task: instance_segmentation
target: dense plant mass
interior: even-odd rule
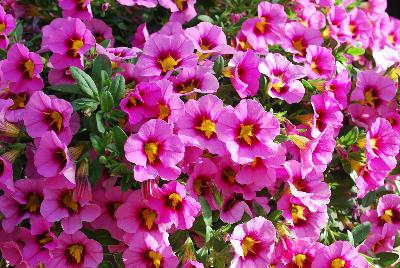
[[[203,0],[0,0],[0,235],[1,267],[103,267],[165,268],[236,267],[343,268],[400,267],[400,168],[398,164],[400,143],[399,85],[400,69],[400,21],[386,14],[386,0],[271,0]]]

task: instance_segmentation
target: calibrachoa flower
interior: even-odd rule
[[[273,115],[265,111],[259,103],[253,100],[242,100],[236,107],[234,110],[225,108],[220,114],[216,126],[216,132],[219,139],[225,143],[227,148],[231,155],[232,160],[240,164],[251,163],[256,157],[267,158],[273,153],[276,148],[276,144],[272,143],[275,136],[279,134],[279,122],[273,116]]]
[[[100,264],[103,259],[103,250],[100,244],[96,241],[92,239],[88,239],[84,233],[78,231],[73,234],[68,234],[64,232],[61,233],[58,238],[60,244],[51,252],[53,256],[52,257],[49,263],[49,267],[72,267],[76,268],[87,267],[96,267]]]
[[[71,141],[72,136],[70,122],[73,111],[71,104],[63,99],[52,98],[51,96],[45,95],[41,90],[33,94],[29,99],[29,101],[26,106],[26,110],[24,118],[24,123],[29,135],[34,138],[40,138],[45,134],[53,130],[61,141],[67,144]]]
[[[140,56],[137,64],[143,76],[158,76],[180,68],[191,68],[195,66],[198,59],[194,52],[194,47],[192,41],[184,36],[179,34],[171,36],[160,34],[153,34],[146,43],[143,49],[143,54]]]
[[[59,0],[58,2],[60,7],[62,10],[63,17],[70,17],[79,18],[83,20],[91,20],[93,16],[92,15],[91,5],[90,4],[91,0]]]
[[[33,90],[39,90],[43,88],[43,81],[40,75],[43,69],[43,64],[39,55],[35,53],[31,52],[22,44],[14,44],[9,50],[7,54],[7,59],[3,61],[1,66],[3,74],[5,79],[10,82],[10,86],[14,92],[18,93],[22,90],[28,89]]]
[[[235,251],[235,255],[230,267],[260,267],[270,264],[271,259],[274,248],[274,242],[276,234],[275,228],[271,222],[262,217],[256,217],[246,223],[236,226],[230,238],[230,241]]]
[[[400,226],[400,198],[398,195],[392,194],[388,194],[383,196],[379,199],[379,200],[377,208],[377,217],[378,215],[380,221],[385,224],[387,223],[395,225],[399,230]]]
[[[200,204],[191,196],[187,195],[185,186],[184,186],[178,182],[174,181],[168,183],[164,185],[160,188],[160,192],[158,197],[150,199],[149,202],[150,207],[154,210],[157,211],[158,215],[156,222],[158,224],[162,224],[168,226],[174,225],[178,229],[187,229],[191,228],[195,218],[200,211]]]
[[[139,267],[159,267],[172,268],[177,267],[178,263],[179,263],[178,259],[174,254],[170,246],[163,243],[163,241],[158,240],[154,237],[149,234],[145,233],[141,233],[135,242],[131,247],[124,251],[123,255],[124,263],[126,267],[137,267],[139,264]]]
[[[0,46],[2,49],[6,49],[9,43],[9,41],[7,37],[12,31],[15,28],[16,24],[15,18],[10,14],[7,14],[4,9],[3,6],[0,6]]]
[[[150,179],[154,179],[157,175],[164,179],[173,180],[177,178],[180,173],[180,169],[175,166],[183,157],[184,147],[178,136],[173,135],[171,127],[165,121],[158,119],[152,119],[141,126],[138,133],[130,136],[125,145],[125,152],[127,160],[135,164],[135,179],[139,181],[144,181]]]
[[[305,66],[307,73],[308,77],[312,79],[325,78],[330,78],[334,74],[335,68],[335,60],[330,49],[321,46],[309,45],[306,50],[306,62]]]
[[[337,241],[329,246],[325,247],[321,253],[316,255],[311,267],[313,268],[324,267],[340,268],[347,267],[353,267],[368,268],[369,265],[365,258],[359,254],[355,248],[349,243],[346,241]]]

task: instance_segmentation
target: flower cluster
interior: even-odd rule
[[[14,267],[150,267],[159,268],[244,267],[340,268],[399,267],[400,197],[399,169],[400,131],[399,95],[400,65],[400,21],[386,14],[386,0],[341,0],[213,1],[213,6],[194,0],[119,0],[115,3],[86,0],[35,1],[31,5],[23,1],[0,1],[0,256]]]

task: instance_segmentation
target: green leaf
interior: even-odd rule
[[[120,180],[121,191],[125,192],[129,190],[132,187],[133,183],[133,178],[129,176],[127,177],[122,177]]]
[[[112,263],[111,263],[107,261],[103,261],[98,267],[99,268],[113,268],[113,267]]]
[[[97,128],[100,133],[104,133],[105,131],[105,127],[103,121],[103,113],[101,112],[97,112],[96,115],[96,122]]]
[[[114,105],[114,102],[113,97],[109,91],[104,91],[106,92],[103,92],[101,100],[101,110],[105,113],[107,113],[111,111]]]
[[[119,242],[113,238],[112,238],[110,234],[107,230],[101,229],[97,229],[94,231],[88,229],[84,229],[84,233],[89,237],[87,238],[93,239],[97,241],[102,245],[104,246],[113,245],[117,245]]]
[[[353,56],[360,56],[364,54],[365,52],[365,50],[363,48],[359,47],[351,47],[347,49],[346,53]]]
[[[116,147],[120,155],[124,155],[124,146],[128,137],[124,131],[118,126],[114,126],[112,130],[113,136],[114,141],[116,145]]]
[[[91,134],[90,137],[90,139],[92,146],[97,153],[102,154],[104,152],[105,148],[105,146],[102,141],[100,137],[94,134]]]
[[[105,48],[106,48],[110,45],[111,41],[111,40],[106,39],[104,40],[99,44],[102,46]]]
[[[351,233],[354,239],[354,246],[357,246],[361,244],[367,237],[371,230],[371,223],[369,222],[364,222],[354,227]]]
[[[203,247],[196,251],[196,253],[197,257],[200,262],[205,263],[206,263],[208,254],[208,250],[207,247]]]
[[[123,76],[119,75],[117,75],[112,82],[110,87],[109,90],[111,94],[113,97],[115,103],[113,104],[118,105],[120,100],[124,94],[125,90],[125,80]]]
[[[399,256],[398,254],[391,252],[384,252],[376,254],[376,257],[380,259],[376,262],[382,267],[388,267],[398,260]]]
[[[71,103],[73,107],[74,111],[87,110],[92,112],[96,110],[99,104],[96,100],[88,98],[82,98],[72,101]]]
[[[340,137],[339,141],[339,144],[343,145],[346,147],[353,145],[357,140],[359,136],[360,133],[358,128],[356,127],[354,127],[348,132],[344,136]]]
[[[61,92],[64,93],[77,94],[81,95],[82,93],[82,92],[77,85],[64,84],[66,85],[61,85],[49,86],[48,89],[55,91]]]
[[[397,189],[397,194],[399,194],[400,196],[400,180],[395,180],[395,184]]]
[[[274,210],[268,215],[268,219],[272,222],[277,222],[279,220],[283,213],[283,211],[279,210]]]
[[[105,55],[98,55],[94,61],[93,64],[92,71],[93,77],[96,82],[96,84],[100,87],[102,79],[102,71],[105,71],[105,74],[107,74],[107,77],[110,77],[112,73],[112,67],[110,59]]]
[[[274,142],[281,143],[289,140],[288,136],[286,135],[282,135],[280,134],[276,136],[274,140]]]
[[[76,67],[70,67],[71,74],[77,83],[78,86],[83,93],[92,98],[98,99],[99,96],[97,87],[92,78],[82,70]]]
[[[313,91],[314,89],[314,87],[306,80],[302,79],[301,82],[305,88],[306,89],[310,91]]]
[[[349,239],[347,239],[349,243],[353,245],[354,247],[354,238],[351,231],[349,230],[347,230],[347,238]]]
[[[213,19],[210,17],[206,15],[199,15],[198,18],[200,21],[208,22],[213,24],[215,23]]]
[[[212,211],[207,201],[201,196],[199,199],[199,201],[201,205],[203,219],[206,226],[211,226],[212,224]]]
[[[90,161],[89,166],[89,182],[92,184],[90,185],[94,185],[101,176],[102,172],[102,166],[100,163],[99,158],[97,158],[93,161]]]

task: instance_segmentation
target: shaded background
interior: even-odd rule
[[[395,17],[400,19],[400,0],[388,0],[388,6],[387,10],[388,14]]]

